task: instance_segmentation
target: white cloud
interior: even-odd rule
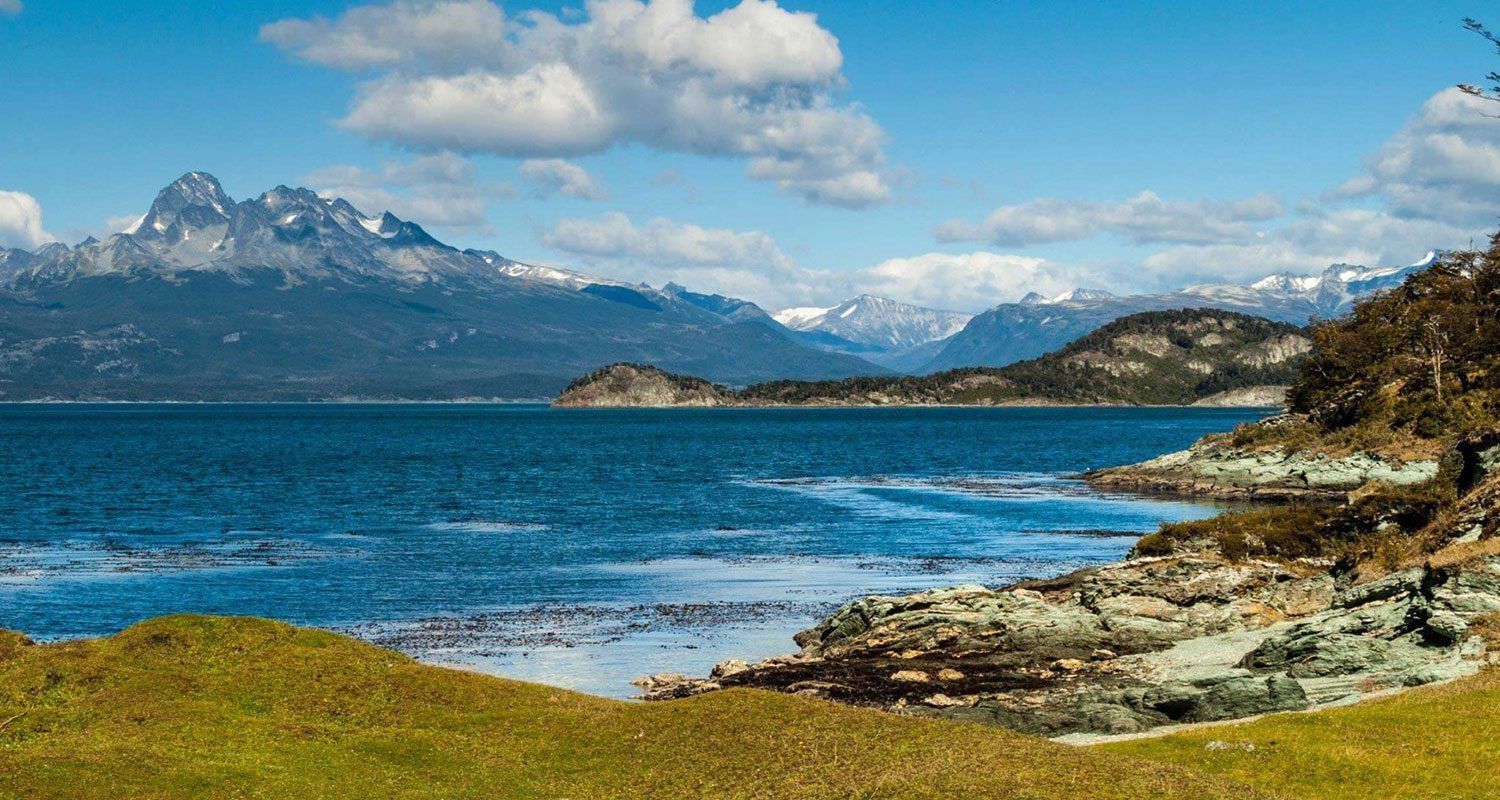
[[[1444,220],[1448,222],[1493,225],[1500,216],[1500,122],[1492,116],[1494,104],[1451,87],[1433,96],[1423,106],[1420,112],[1367,161],[1366,172],[1343,183],[1334,193],[1334,198],[1378,195],[1386,200],[1393,212],[1401,216]]]
[[[22,0],[0,0],[0,15],[7,15],[12,16],[20,14],[24,8]]]
[[[1431,96],[1413,118],[1366,160],[1366,169],[1324,196],[1322,204],[1306,204],[1283,223],[1267,227],[1248,240],[1173,247],[1145,258],[1143,276],[1160,283],[1252,279],[1276,271],[1312,272],[1332,263],[1395,264],[1412,262],[1430,249],[1462,248],[1485,241],[1500,219],[1500,122],[1491,117],[1492,105],[1450,87]]]
[[[594,201],[608,200],[608,192],[599,181],[581,166],[562,159],[534,159],[523,162],[519,169],[520,176],[529,183],[541,198],[556,195]]]
[[[542,235],[543,244],[577,254],[615,259],[635,259],[681,266],[707,267],[720,266],[758,267],[784,272],[794,267],[792,260],[780,250],[770,236],[760,231],[741,232],[677,223],[665,218],[656,218],[642,226],[637,226],[622,212],[609,212],[597,220],[564,219]]]
[[[1056,293],[1076,285],[1084,271],[1036,258],[979,251],[961,254],[934,253],[890,259],[868,267],[851,270],[817,270],[800,266],[765,232],[707,228],[660,218],[638,226],[625,215],[614,211],[596,219],[565,219],[541,236],[543,243],[625,278],[660,285],[673,280],[700,291],[713,291],[749,299],[769,309],[811,304],[830,305],[857,294],[870,293],[937,308],[976,311],[1019,297],[1029,291]]]
[[[1095,265],[1092,281],[1135,292],[1173,289],[1200,282],[1247,282],[1275,272],[1313,273],[1339,262],[1369,265],[1409,264],[1431,249],[1461,248],[1485,241],[1500,219],[1500,124],[1491,115],[1493,106],[1455,89],[1444,89],[1427,100],[1417,114],[1367,160],[1365,170],[1326,194],[1320,202],[1302,201],[1288,214],[1274,196],[1260,195],[1236,201],[1167,201],[1148,191],[1123,202],[1040,200],[1000,207],[981,222],[949,221],[934,231],[941,241],[980,240],[1006,246],[1081,240],[1109,233],[1134,243],[1170,245],[1137,261]]]
[[[839,103],[834,94],[842,87],[842,56],[837,40],[808,13],[787,11],[771,0],[747,0],[706,18],[697,15],[690,0],[592,0],[578,19],[530,10],[511,21],[489,0],[398,3],[356,7],[336,19],[284,20],[263,27],[262,38],[305,60],[340,69],[375,70],[376,76],[362,84],[342,126],[368,137],[417,148],[529,158],[559,158],[600,152],[618,144],[641,143],[663,150],[747,159],[747,174],[811,202],[859,209],[890,200],[890,179],[884,166],[884,130],[857,106]]]
[[[1163,288],[1176,288],[1186,284],[1202,282],[1247,282],[1277,272],[1311,273],[1334,263],[1381,265],[1411,263],[1431,249],[1463,247],[1484,233],[1441,221],[1400,217],[1381,210],[1359,209],[1314,210],[1264,232],[1250,242],[1240,243],[1174,247],[1148,256],[1143,263],[1144,273],[1140,276]]]
[[[1266,193],[1234,201],[1203,200],[1169,201],[1148,190],[1120,202],[1044,199],[998,207],[978,224],[956,220],[941,223],[934,233],[940,241],[988,241],[1001,246],[1023,246],[1041,243],[1084,240],[1109,232],[1137,243],[1184,243],[1203,244],[1244,240],[1253,233],[1252,223],[1273,219],[1286,213],[1279,199]]]
[[[42,210],[35,198],[25,192],[0,190],[0,246],[33,249],[45,243],[55,241],[54,237],[42,227]]]
[[[427,226],[465,232],[488,233],[490,228],[485,215],[488,198],[508,194],[508,187],[486,187],[476,181],[472,165],[467,159],[447,153],[418,157],[410,162],[386,162],[377,171],[349,165],[339,165],[320,169],[306,176],[303,180],[324,197],[342,197],[367,215],[375,215],[387,210],[399,217]]]
[[[291,19],[271,23],[261,28],[261,37],[305,60],[347,70],[425,65],[456,68],[495,56],[494,44],[506,34],[507,22],[502,9],[487,0],[461,0],[429,2],[402,0],[388,5],[353,7],[334,21],[319,16],[309,20]]]
[[[858,291],[884,296],[929,307],[967,311],[978,311],[1006,301],[1012,301],[1031,291],[1053,296],[1087,281],[1079,269],[1038,258],[984,251],[959,254],[933,252],[911,257],[889,259],[851,274],[851,283]]]

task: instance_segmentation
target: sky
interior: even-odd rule
[[[1246,282],[1274,272],[1314,273],[1333,263],[1392,264],[1414,262],[1432,248],[1465,247],[1494,231],[1500,210],[1500,108],[1454,90],[1500,67],[1496,49],[1460,24],[1485,9],[1449,2],[925,2],[605,0],[580,4],[470,0],[242,3],[0,0],[0,185],[0,246],[27,247],[117,232],[146,210],[158,189],[190,169],[213,173],[236,200],[287,183],[346,198],[370,215],[388,209],[457,246],[491,249],[518,260],[745,297],[770,308],[832,304],[862,291],[963,312],[1082,285],[1122,292],[1170,290],[1201,282]]]

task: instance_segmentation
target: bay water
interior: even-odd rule
[[[867,593],[900,593],[959,583],[997,584],[1115,560],[1163,521],[1202,518],[1222,510],[1211,504],[1100,494],[1072,477],[1084,469],[1138,461],[1270,413],[1269,409],[972,408],[566,410],[514,405],[37,405],[0,405],[0,625],[42,640],[110,634],[142,619],[177,612],[256,615],[347,632],[425,659],[611,696],[629,696],[631,678],[658,670],[701,673],[724,657],[757,658],[794,650],[791,636],[843,602]]]

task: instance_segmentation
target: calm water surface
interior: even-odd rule
[[[176,612],[253,614],[346,631],[423,657],[617,697],[630,694],[629,679],[650,671],[702,672],[723,657],[760,657],[794,649],[789,637],[837,604],[861,594],[1049,575],[1122,556],[1134,540],[1093,531],[1151,531],[1159,522],[1217,514],[1214,506],[1101,495],[1066,477],[1082,469],[1145,459],[1269,412],[1231,409],[899,409],[562,411],[533,406],[148,406],[0,405],[0,625],[46,639],[107,634],[147,617]]]

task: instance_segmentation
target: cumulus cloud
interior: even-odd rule
[[[935,228],[935,236],[944,241],[987,241],[1004,247],[1081,240],[1109,233],[1136,244],[1167,245],[1144,258],[1097,267],[1093,281],[1136,290],[1176,289],[1196,282],[1247,282],[1275,272],[1314,273],[1333,263],[1380,265],[1411,263],[1431,249],[1461,248],[1485,240],[1500,220],[1500,126],[1491,115],[1493,106],[1455,89],[1444,89],[1428,99],[1417,114],[1366,160],[1365,169],[1315,201],[1300,202],[1289,213],[1273,195],[1259,195],[1235,201],[1168,201],[1148,191],[1122,202],[1043,200],[999,207],[980,222],[948,221]]]
[[[542,159],[598,153],[616,145],[639,142],[662,150],[746,159],[748,175],[811,202],[859,209],[887,201],[892,194],[884,165],[884,130],[857,106],[838,102],[843,57],[837,41],[810,13],[786,11],[772,0],[747,0],[706,18],[698,16],[690,0],[593,0],[577,18],[530,10],[511,20],[489,0],[402,1],[354,8],[335,19],[283,19],[262,28],[261,37],[301,59],[338,69],[370,71],[341,125],[370,138],[416,148]]]
[[[895,258],[854,270],[824,270],[801,267],[766,232],[708,228],[657,218],[639,226],[623,213],[613,212],[596,219],[564,219],[542,234],[543,243],[590,263],[609,274],[658,285],[670,281],[753,300],[769,309],[811,304],[832,305],[857,294],[870,293],[937,308],[976,311],[1017,298],[1029,291],[1056,293],[1085,280],[1083,271],[1037,258],[979,251],[961,254],[929,253],[907,258]]]
[[[450,153],[439,153],[404,162],[391,161],[374,170],[350,165],[329,166],[305,176],[304,181],[324,197],[342,197],[369,216],[388,210],[399,217],[415,221],[420,225],[474,233],[491,232],[484,214],[490,197],[506,195],[511,190],[504,186],[488,187],[475,180],[472,162]]]
[[[940,241],[987,241],[1002,246],[1018,247],[1035,244],[1089,239],[1108,232],[1138,243],[1184,243],[1203,244],[1243,240],[1253,233],[1252,224],[1280,217],[1286,212],[1281,202],[1273,195],[1263,194],[1233,201],[1203,200],[1169,201],[1148,190],[1120,202],[1044,199],[999,207],[978,223],[955,220],[941,223],[934,233]]]
[[[1431,97],[1422,107],[1421,111],[1367,161],[1366,172],[1345,182],[1333,193],[1336,198],[1379,195],[1399,216],[1493,225],[1500,216],[1500,123],[1493,118],[1493,104],[1451,87]]]
[[[22,0],[0,0],[0,15],[5,15],[12,16],[20,14],[24,8]]]
[[[555,195],[593,201],[602,201],[608,199],[608,192],[596,178],[579,165],[562,159],[532,159],[522,163],[519,170],[520,177],[529,183],[537,195],[544,198]]]
[[[852,284],[858,291],[887,297],[930,307],[966,311],[979,311],[1001,302],[1012,301],[1031,291],[1054,295],[1083,283],[1093,283],[1082,269],[1033,257],[977,251],[960,254],[933,252],[911,257],[889,259],[852,273]]]
[[[0,190],[0,246],[33,249],[48,242],[55,241],[54,237],[43,228],[41,207],[34,197],[24,192]]]
[[[665,218],[656,218],[641,226],[636,225],[622,212],[609,212],[597,220],[563,219],[542,236],[543,243],[575,254],[614,259],[632,259],[680,266],[703,267],[727,266],[764,268],[768,271],[787,271],[794,268],[793,260],[780,250],[770,235],[758,231],[742,232],[677,223]]]
[[[1153,254],[1144,259],[1142,277],[1166,288],[1201,282],[1246,282],[1277,272],[1310,273],[1332,264],[1387,265],[1414,262],[1429,250],[1465,247],[1484,232],[1442,221],[1402,217],[1377,209],[1325,209],[1309,211],[1286,223],[1263,232],[1252,241],[1240,243],[1174,247]]]
[[[449,2],[419,2],[404,0],[387,5],[353,7],[335,20],[323,18],[281,20],[262,27],[261,37],[304,60],[346,70],[398,67],[461,67],[474,63],[485,63],[496,55],[494,44],[506,35],[507,21],[502,9],[487,0],[456,0]]]
[[[1251,279],[1276,271],[1313,272],[1331,263],[1394,264],[1413,262],[1430,249],[1462,248],[1486,240],[1500,218],[1500,123],[1491,116],[1492,106],[1453,87],[1429,97],[1417,114],[1366,160],[1364,171],[1340,184],[1317,203],[1306,204],[1286,220],[1258,231],[1247,240],[1173,246],[1145,258],[1143,277],[1159,283]]]

